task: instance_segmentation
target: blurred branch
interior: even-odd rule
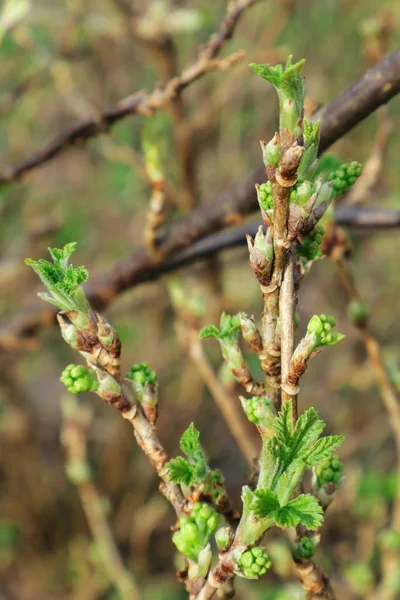
[[[139,91],[121,100],[115,105],[104,110],[97,115],[80,121],[60,133],[49,143],[18,164],[0,173],[0,185],[17,180],[26,173],[50,160],[72,145],[85,142],[91,138],[106,132],[109,127],[129,115],[136,114],[151,116],[158,110],[170,102],[175,100],[184,89],[210,71],[217,69],[224,69],[243,56],[242,52],[223,60],[217,60],[218,55],[226,41],[230,39],[243,12],[260,0],[236,0],[233,4],[229,2],[229,7],[218,31],[212,35],[208,43],[198,56],[197,60],[177,77],[172,78],[163,85],[157,87],[150,93]]]
[[[152,281],[164,274],[200,259],[209,257],[228,248],[245,245],[247,234],[254,236],[259,226],[257,222],[205,236],[192,243],[187,239],[187,247],[176,253],[168,260],[161,262],[152,262],[144,248],[140,248],[126,258],[121,260],[109,271],[91,281],[85,288],[87,296],[92,304],[97,308],[105,308],[119,293],[143,283]],[[55,311],[36,300],[24,307],[21,313],[10,319],[0,327],[0,348],[25,348],[31,345],[29,338],[33,338],[41,327],[56,324]],[[336,220],[338,224],[360,231],[396,229],[400,227],[400,211],[387,211],[379,209],[365,209],[343,206],[336,210]],[[191,214],[183,221],[191,223]],[[205,223],[199,219],[199,226]],[[194,233],[193,226],[188,232]],[[202,213],[201,208],[197,213]]]
[[[104,514],[104,501],[92,480],[87,452],[87,432],[92,420],[92,411],[90,405],[80,405],[78,400],[73,397],[67,397],[64,403],[64,416],[61,434],[61,440],[67,454],[67,473],[71,481],[76,487],[92,534],[102,559],[104,568],[109,580],[118,592],[122,600],[140,600],[141,595],[134,582],[132,574],[127,571],[123,563],[111,531]]]
[[[175,221],[161,232],[156,241],[159,254],[165,261],[181,250],[186,249],[189,254],[194,243],[219,230],[242,221],[245,215],[256,209],[254,184],[263,182],[265,178],[264,167],[260,166],[243,180],[233,184],[219,194],[210,202],[196,209],[186,216]],[[400,91],[400,48],[373,68],[325,107],[321,114],[321,151],[325,150],[345,133]],[[161,274],[190,261],[187,257],[179,261],[177,256],[170,262],[155,262],[143,246],[136,249],[134,253],[118,261],[113,269],[92,281],[86,288],[88,297],[95,308],[104,308],[117,295],[127,289],[143,282],[153,280]],[[26,307],[22,313],[0,328],[0,346],[8,348],[21,346],[21,339],[34,336],[40,326],[53,324],[55,320],[55,312],[37,302]],[[359,227],[371,227],[379,222],[380,226],[391,227],[399,226],[399,212],[387,213],[379,211],[374,213],[373,220],[367,211],[348,208],[341,224],[348,226],[353,222]],[[346,209],[339,208],[337,214]]]

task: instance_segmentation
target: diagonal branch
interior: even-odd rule
[[[0,172],[0,185],[18,180],[26,173],[39,166],[51,160],[70,146],[87,142],[90,138],[100,135],[117,122],[130,115],[136,114],[151,116],[158,110],[177,98],[184,89],[210,71],[220,68],[225,68],[230,65],[231,61],[221,61],[215,60],[226,41],[230,39],[243,12],[248,8],[260,0],[236,0],[234,3],[230,3],[225,17],[222,22],[218,31],[212,35],[208,43],[198,56],[197,60],[177,77],[172,78],[162,86],[158,86],[150,93],[139,91],[119,101],[116,105],[106,108],[97,115],[80,121],[60,133],[50,142],[14,166]],[[240,52],[235,58],[243,57]]]
[[[210,202],[171,224],[158,235],[156,243],[163,261],[176,255],[178,251],[191,248],[194,243],[217,231],[241,221],[245,215],[256,209],[254,183],[262,183],[265,177],[263,164],[241,181],[233,184],[219,194]],[[345,132],[349,131],[364,118],[400,91],[400,50],[398,50],[379,63],[329,104],[321,113],[321,138],[320,149],[325,150]],[[160,274],[178,266],[189,260],[183,256],[182,262],[177,258],[175,263],[155,262],[147,253],[145,247],[139,247],[134,253],[120,260],[111,271],[100,276],[87,287],[87,295],[95,308],[104,308],[117,295],[123,291],[140,283],[157,278]],[[41,326],[55,323],[55,312],[48,308],[41,308],[38,302],[25,308],[23,313],[0,328],[0,347],[17,347],[21,338],[32,337]],[[399,226],[399,212],[387,213],[381,211],[368,213],[368,211],[353,212],[348,208],[339,208],[338,214],[343,211],[340,223],[347,225],[354,223],[361,228],[371,227],[376,223],[385,226]],[[197,257],[194,251],[192,260]]]

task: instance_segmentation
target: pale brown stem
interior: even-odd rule
[[[294,268],[295,258],[293,254],[290,254],[285,268],[280,295],[280,317],[281,339],[281,364],[282,382],[285,383],[289,375],[291,361],[294,350],[294,322],[296,303],[296,297],[294,281]],[[292,401],[292,413],[293,425],[296,424],[298,411],[297,406],[297,394],[289,394],[282,388],[282,403]]]
[[[103,566],[110,581],[118,591],[122,600],[140,600],[141,595],[131,575],[126,569],[119,553],[111,530],[104,515],[104,504],[101,496],[92,480],[88,478],[75,484],[86,517],[95,542],[103,551],[99,554],[103,558]],[[77,408],[79,414],[64,417],[61,435],[61,439],[67,455],[67,463],[71,465],[78,464],[89,470],[87,450],[87,430],[91,422],[91,411],[85,407]]]
[[[307,600],[336,600],[335,594],[327,577],[312,560],[303,563],[299,561],[295,561],[295,566],[302,586],[306,594]]]

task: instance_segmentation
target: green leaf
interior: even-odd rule
[[[283,404],[281,411],[278,414],[275,421],[274,425],[274,429],[276,434],[276,440],[281,444],[285,446],[290,446],[292,438],[293,433],[292,418],[292,402],[287,402]]]
[[[305,87],[302,72],[305,61],[304,59],[293,65],[292,62],[292,56],[290,55],[284,68],[282,65],[271,66],[266,64],[262,65],[253,63],[249,66],[263,78],[270,82],[276,89],[278,94],[280,107],[280,129],[288,128],[293,133],[296,129],[298,134],[302,134],[298,125],[302,115],[303,108]]]
[[[188,486],[192,485],[196,480],[196,469],[191,465],[182,457],[178,457],[170,460],[167,466],[168,466],[169,477],[171,481],[178,483],[182,483]]]
[[[311,494],[303,494],[290,501],[283,507],[275,513],[275,521],[278,526],[287,528],[296,526],[297,524],[301,523],[308,529],[312,530],[316,529],[322,524],[323,516],[322,508],[316,499]]]
[[[199,333],[199,337],[200,339],[213,338],[219,338],[220,334],[219,330],[216,326],[211,324],[202,328]]]
[[[315,442],[325,427],[325,423],[321,420],[319,418],[318,412],[312,407],[311,407],[303,413],[297,421],[295,431],[291,443],[291,461],[295,458],[299,458],[303,459],[304,454],[309,446]]]
[[[269,489],[259,489],[254,492],[253,496],[253,500],[250,507],[256,517],[261,519],[270,517],[273,518],[273,514],[280,509],[279,501],[276,493]]]
[[[195,428],[193,423],[191,423],[187,430],[183,434],[180,441],[180,447],[183,452],[190,458],[197,459],[200,452],[202,455],[202,451],[200,443],[200,435],[199,431]]]
[[[344,440],[344,436],[337,435],[335,436],[327,436],[317,440],[315,444],[302,456],[302,460],[304,460],[308,468],[327,458],[341,445]]]
[[[240,315],[230,315],[224,312],[222,312],[220,320],[220,338],[228,338],[237,339],[239,334],[240,326]]]
[[[88,304],[80,285],[88,280],[88,271],[82,266],[75,268],[71,265],[68,265],[68,260],[75,249],[76,243],[74,242],[65,245],[63,249],[53,248],[49,248],[49,252],[54,262],[52,263],[42,259],[37,261],[27,258],[24,263],[33,268],[47,289],[49,294],[40,295],[44,300],[53,304],[62,310],[70,311],[74,310],[85,313],[88,309]]]

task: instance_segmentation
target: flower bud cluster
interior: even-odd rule
[[[334,455],[326,459],[316,466],[315,472],[317,479],[317,483],[318,487],[322,487],[327,484],[333,483],[337,486],[340,485],[343,478],[342,472],[343,470],[343,466],[341,461],[338,456]]]
[[[187,557],[197,562],[201,551],[207,545],[209,538],[217,529],[219,521],[219,517],[215,510],[210,505],[203,503],[196,503],[193,507],[190,516],[181,518],[179,522],[179,530],[174,533],[173,537],[173,541],[178,550]]]
[[[94,373],[90,372],[85,366],[81,365],[69,364],[64,370],[61,376],[60,381],[67,387],[68,391],[74,394],[77,394],[81,392],[96,391],[99,389],[99,383]]]
[[[298,248],[298,254],[302,257],[308,261],[315,260],[323,255],[319,247],[321,243],[323,238],[324,230],[321,225],[317,225],[309,234],[305,236],[302,243]]]
[[[332,186],[336,194],[342,194],[347,192],[361,174],[362,170],[361,164],[355,160],[350,163],[345,163],[338,169],[329,174],[329,180],[332,181]]]
[[[307,327],[307,332],[310,334],[315,334],[316,338],[316,347],[328,345],[332,345],[338,341],[337,338],[338,334],[334,332],[331,333],[332,328],[336,325],[336,321],[334,317],[323,314],[319,316],[315,314],[310,320]]]
[[[316,545],[314,541],[310,538],[305,535],[297,540],[293,548],[293,556],[298,559],[309,559],[313,557],[315,550]]]
[[[238,564],[244,577],[251,579],[255,579],[265,574],[272,564],[269,554],[263,549],[259,547],[254,547],[242,553],[238,561]]]

